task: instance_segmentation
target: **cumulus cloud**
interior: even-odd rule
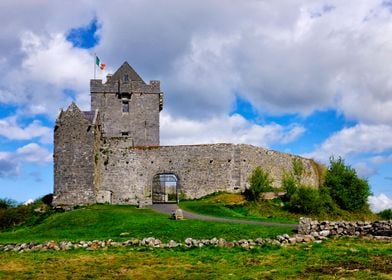
[[[313,152],[305,155],[305,156],[314,158],[325,162],[331,155],[344,157],[348,155],[353,155],[363,153],[380,153],[385,152],[392,148],[392,142],[389,140],[392,139],[392,127],[385,125],[372,125],[358,124],[352,127],[345,128],[334,134],[326,140]]]
[[[82,109],[89,110],[89,79],[92,78],[93,70],[93,56],[85,50],[74,48],[71,43],[67,41],[62,34],[40,35],[30,32],[24,32],[21,36],[21,47],[20,51],[24,58],[19,66],[13,66],[10,71],[0,78],[0,87],[2,94],[0,101],[7,104],[17,104],[19,108],[19,115],[28,116],[33,116],[39,114],[43,114],[54,118],[58,112],[60,107],[64,107],[75,98]],[[74,96],[69,96],[67,93],[71,91],[74,92]]]
[[[36,120],[32,121],[31,123],[24,127],[17,123],[16,117],[7,117],[9,118],[0,119],[0,135],[8,139],[13,140],[29,140],[35,138],[39,138],[40,142],[45,143],[51,143],[53,139],[52,138],[52,129],[48,127],[42,125],[40,121]]]
[[[17,149],[15,154],[16,156],[24,161],[38,163],[43,163],[52,161],[52,153],[50,153],[47,149],[43,148],[37,144],[35,143],[30,143],[26,145]]]
[[[392,34],[392,27],[389,23],[392,16],[388,8],[378,0],[354,2],[329,1],[328,5],[320,1],[270,1],[247,1],[237,5],[231,1],[172,1],[168,2],[144,1],[142,6],[134,2],[123,3],[125,8],[120,11],[111,3],[97,8],[98,19],[103,23],[100,32],[102,39],[97,49],[101,51],[113,62],[120,64],[125,57],[145,76],[162,78],[171,114],[196,119],[219,115],[229,110],[235,94],[239,92],[261,111],[279,114],[290,113],[308,114],[317,109],[336,107],[345,115],[361,122],[389,124],[391,120],[392,99],[390,95],[392,85],[389,78],[392,72],[392,64],[386,64],[392,49],[392,43],[386,40],[386,34]],[[151,15],[148,22],[140,19],[146,14]],[[133,10],[135,15],[129,19],[127,10]],[[167,5],[175,5],[176,9],[167,9]],[[115,13],[117,21],[110,20]],[[132,26],[129,30],[123,26]]]
[[[0,178],[6,178],[20,176],[22,168],[22,164],[28,162],[38,164],[44,164],[52,162],[52,153],[46,149],[35,143],[30,143],[19,148],[14,152],[0,152]]]
[[[273,143],[288,143],[295,140],[302,135],[305,130],[301,125],[292,125],[285,127],[277,124],[259,125],[248,121],[240,115],[236,114],[229,116],[221,116],[213,118],[206,122],[193,120],[184,118],[176,118],[164,112],[161,117],[161,144],[165,145],[188,144],[223,143],[244,143],[267,147]]]
[[[377,213],[386,209],[392,209],[392,199],[382,193],[383,194],[381,194],[377,196],[370,196],[368,199],[369,204],[371,209],[374,213]]]

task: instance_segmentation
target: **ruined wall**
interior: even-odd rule
[[[284,171],[291,170],[293,156],[286,154],[271,151],[248,145],[221,144],[150,147],[127,147],[120,145],[122,139],[106,139],[106,143],[101,149],[101,155],[103,159],[102,171],[103,176],[101,190],[113,192],[112,203],[126,203],[135,204],[142,200],[151,203],[151,192],[153,179],[156,174],[167,173],[175,173],[180,181],[180,191],[184,193],[187,198],[198,198],[214,192],[221,191],[235,192],[244,191],[248,186],[247,180],[251,172],[256,166],[260,166],[270,173],[276,187],[280,187],[280,181]],[[307,159],[300,158],[308,168],[306,178],[308,185],[318,186],[318,175]]]
[[[282,187],[282,179],[285,171],[292,171],[292,163],[294,158],[300,159],[304,168],[304,173],[301,179],[301,184],[311,187],[318,187],[319,183],[319,175],[315,163],[311,160],[294,155],[271,150],[264,149],[259,147],[248,145],[239,145],[241,153],[241,185],[248,185],[247,181],[253,169],[257,166],[261,166],[264,170],[268,172],[273,180],[274,187]]]
[[[92,110],[99,109],[102,119],[103,127],[103,131],[106,137],[117,137],[124,136],[130,138],[135,146],[159,146],[159,118],[161,93],[159,81],[151,81],[150,86],[141,81],[135,81],[112,83],[102,84],[102,80],[91,80],[91,106]],[[124,112],[124,106],[129,107]]]
[[[94,172],[95,166],[94,153],[94,149],[96,138],[92,124],[84,117],[82,112],[73,103],[66,112],[61,112],[59,117],[56,122],[54,134],[54,200],[53,205],[88,204],[95,203],[96,197],[96,193],[94,189]]]

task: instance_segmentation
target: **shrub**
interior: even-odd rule
[[[256,167],[252,172],[252,173],[249,179],[250,187],[245,191],[245,195],[249,201],[255,201],[260,199],[262,193],[265,192],[272,191],[273,189],[272,184],[273,180],[269,178],[269,173],[265,171],[260,167]]]
[[[27,221],[31,214],[31,212],[28,206],[22,205],[17,207],[13,208],[4,209],[0,210],[0,229],[4,229],[12,227],[23,223]]]
[[[307,214],[314,214],[316,215],[321,213],[323,209],[321,198],[318,190],[306,187],[299,187],[291,196],[287,206],[289,210],[296,213]]]
[[[354,169],[349,166],[346,166],[342,157],[335,160],[332,156],[330,159],[330,164],[325,177],[325,186],[328,190],[332,198],[338,205],[342,209],[350,211],[369,211],[369,207],[367,203],[368,197],[371,194],[369,185],[366,179],[359,178]]]
[[[386,209],[378,213],[378,214],[382,219],[387,220],[392,220],[392,209],[390,208],[391,209]]]
[[[14,200],[7,198],[3,198],[1,199],[0,200],[0,209],[4,209],[13,208],[17,206],[17,202]]]
[[[292,174],[288,173],[284,173],[283,177],[282,182],[283,187],[286,193],[284,197],[285,201],[289,201],[292,195],[295,193],[299,186],[298,183]]]

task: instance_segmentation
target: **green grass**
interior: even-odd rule
[[[33,241],[40,242],[48,240],[68,240],[73,241],[84,240],[105,239],[122,240],[132,238],[141,238],[153,236],[164,241],[174,240],[181,241],[188,237],[202,239],[215,237],[230,240],[242,238],[273,237],[279,234],[290,233],[293,229],[286,227],[265,227],[257,225],[251,225],[193,220],[187,220],[177,221],[169,219],[168,216],[156,213],[149,209],[138,209],[132,206],[108,205],[94,205],[85,208],[81,208],[70,212],[60,213],[53,214],[37,225],[20,227],[10,231],[0,233],[0,243],[5,243],[26,242]],[[122,232],[128,232],[129,236],[123,237],[119,237]]]
[[[390,279],[392,272],[392,249],[389,243],[352,238],[343,239],[331,240],[318,244],[305,244],[287,247],[278,247],[270,246],[249,250],[220,248],[168,249],[145,249],[113,248],[108,250],[86,251],[82,250],[18,253],[10,252],[0,253],[0,279],[144,279],[313,279]]]
[[[256,202],[249,202],[240,194],[217,193],[195,200],[181,201],[180,204],[181,208],[196,213],[205,215],[229,218],[254,220],[267,222],[286,223],[290,223],[294,224],[298,223],[299,218],[304,216],[304,214],[290,212],[284,208],[282,203],[279,199],[269,200],[263,200]],[[369,213],[356,213],[340,210],[335,213],[322,213],[318,215],[305,215],[317,220],[339,220],[354,221],[363,220],[370,221],[380,219],[377,215]]]
[[[219,217],[241,219],[261,221],[266,222],[289,223],[294,224],[298,223],[298,219],[295,215],[294,218],[274,215],[273,213],[265,215],[262,215],[253,210],[249,205],[227,205],[219,203],[212,203],[208,201],[198,200],[192,201],[185,201],[180,203],[180,207],[188,211],[200,214]]]

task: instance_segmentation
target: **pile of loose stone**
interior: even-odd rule
[[[320,222],[311,220],[310,218],[301,218],[299,224],[298,229],[298,233],[303,235],[309,234],[315,237],[320,236],[330,236],[328,235],[337,236],[371,236],[377,239],[390,239],[387,237],[392,237],[392,220],[386,221],[382,221],[366,222],[362,221],[350,222],[341,221],[337,222],[323,221]]]

